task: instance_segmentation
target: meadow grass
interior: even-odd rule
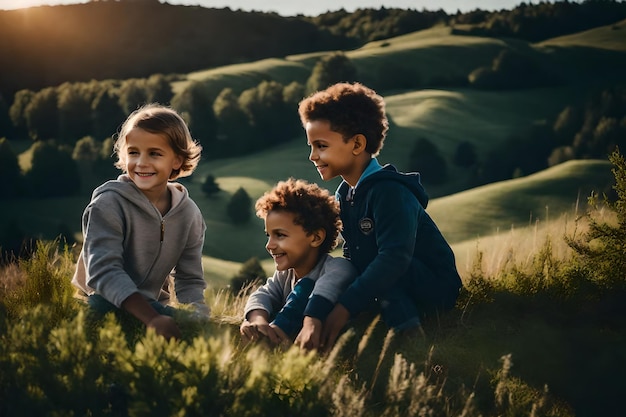
[[[418,139],[427,138],[436,144],[447,161],[451,161],[459,143],[466,141],[475,145],[478,160],[484,160],[486,155],[513,135],[523,135],[532,124],[551,120],[566,105],[579,102],[586,97],[582,85],[495,92],[458,88],[390,91],[385,97],[392,126],[379,158],[382,163],[392,163],[402,170],[410,170],[409,153]],[[592,180],[588,181],[576,170],[562,171],[567,165],[547,171],[551,175],[559,176],[562,183],[550,182],[547,178],[508,182],[466,191],[468,171],[448,163],[450,182],[440,186],[429,186],[427,190],[432,199],[429,211],[452,243],[483,237],[542,218],[547,211],[554,217],[570,209],[590,188],[603,188],[601,169],[592,162],[581,162],[580,171]],[[225,208],[231,195],[242,186],[253,201],[279,181],[291,176],[304,179],[334,191],[339,181],[322,182],[308,159],[309,150],[303,133],[288,143],[250,155],[216,160],[203,160],[192,178],[185,182],[204,214],[208,227],[204,253],[209,267],[212,259],[240,263],[254,256],[264,258],[264,235],[261,222],[252,215],[249,223],[239,227],[230,223]],[[597,42],[593,31],[553,50],[562,40],[533,45],[518,41],[455,35],[447,27],[436,27],[390,39],[370,43],[352,51],[345,51],[360,72],[373,72],[384,63],[413,66],[424,72],[423,78],[489,65],[492,57],[502,48],[516,48],[549,60],[564,74],[576,74],[580,65],[599,65],[586,58],[590,49],[577,49],[586,35],[590,43]],[[41,200],[20,199],[3,202],[0,211],[3,227],[13,221],[28,234],[48,240],[56,237],[62,224],[72,232],[75,238],[80,239],[80,218],[90,192],[78,197]],[[217,91],[229,87],[239,90],[257,85],[260,80],[271,79],[286,84],[294,80],[304,81],[305,75],[326,51],[238,64],[190,73],[186,82],[207,82]],[[201,185],[208,174],[212,174],[224,192],[209,198],[201,192]],[[26,170],[31,162],[28,148],[21,145],[17,148],[22,168]],[[605,27],[597,29],[620,44],[620,30]],[[229,279],[211,272],[211,279],[223,283]],[[237,267],[229,263],[225,276]],[[599,79],[601,72],[594,72],[593,79]],[[577,187],[581,181],[590,186]],[[298,118],[295,107],[292,116]],[[519,185],[519,196],[514,195]]]
[[[0,361],[4,370],[0,382],[5,415],[13,415],[17,408],[46,416],[50,412],[101,415],[125,410],[131,415],[265,415],[402,416],[426,415],[449,416],[576,416],[608,415],[618,403],[616,377],[605,374],[626,364],[621,352],[626,342],[618,324],[606,325],[606,316],[596,307],[604,302],[603,295],[581,288],[565,291],[561,279],[576,268],[576,258],[563,242],[563,235],[579,238],[587,231],[585,217],[562,217],[544,225],[531,225],[500,240],[500,235],[481,242],[466,288],[454,312],[424,321],[427,337],[402,338],[389,331],[374,311],[357,317],[329,355],[306,354],[293,347],[280,349],[242,344],[237,334],[245,299],[244,294],[234,295],[227,289],[210,288],[206,297],[213,310],[211,320],[197,322],[183,310],[176,316],[183,330],[183,340],[167,342],[128,319],[91,322],[83,305],[72,299],[69,281],[75,256],[56,242],[40,243],[34,257],[2,270],[4,288],[0,295],[3,308],[0,323]],[[615,222],[610,213],[596,212],[600,221]],[[612,346],[601,354],[600,346]],[[583,384],[592,378],[594,387]]]
[[[626,20],[621,21],[610,25],[599,27],[568,35],[561,36],[544,41],[537,44],[539,46],[556,46],[560,47],[577,46],[582,46],[594,48],[615,50],[620,51],[626,51],[626,45],[624,42],[624,32],[626,29]]]

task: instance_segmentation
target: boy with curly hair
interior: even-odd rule
[[[272,277],[268,278],[265,284],[251,294],[244,308],[244,318],[239,331],[246,342],[265,337],[274,345],[292,341],[296,335],[299,344],[306,347],[319,346],[321,333],[319,326],[314,328],[310,319],[324,320],[333,307],[340,293],[354,278],[356,271],[350,262],[345,259],[332,257],[329,253],[336,247],[341,225],[338,204],[328,191],[305,181],[291,178],[280,182],[271,190],[258,199],[255,206],[257,216],[264,220],[267,239],[266,248],[274,260],[276,269]]]
[[[462,285],[456,266],[453,251],[426,210],[428,197],[420,181],[420,173],[401,173],[392,165],[381,166],[376,157],[381,149],[389,127],[383,98],[371,89],[359,83],[338,83],[322,91],[314,93],[300,102],[298,110],[310,150],[309,158],[324,181],[340,176],[343,180],[336,192],[343,223],[344,257],[351,260],[359,274],[342,295],[324,323],[321,342],[330,348],[350,318],[365,310],[373,303],[377,304],[387,325],[396,331],[407,334],[424,334],[420,323],[423,317],[453,308]],[[322,322],[317,321],[313,324],[320,327]]]

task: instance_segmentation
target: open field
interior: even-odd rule
[[[432,200],[428,210],[453,245],[473,245],[477,238],[484,243],[488,236],[498,235],[512,228],[533,227],[536,220],[544,222],[581,207],[591,189],[606,189],[611,174],[607,161],[585,161],[571,162],[528,177],[466,190],[466,171],[451,164],[453,154],[459,142],[468,141],[475,146],[479,159],[513,135],[522,135],[534,124],[553,120],[566,105],[580,102],[587,97],[590,85],[626,67],[625,44],[622,34],[624,22],[532,45],[522,41],[453,35],[450,28],[438,27],[382,41],[373,42],[355,50],[345,52],[355,65],[362,80],[375,79],[382,68],[390,65],[411,67],[427,88],[405,91],[383,91],[392,128],[379,158],[382,163],[392,163],[402,170],[408,170],[408,151],[419,138],[426,138],[435,143],[448,161],[451,180],[442,186],[427,188]],[[192,178],[185,180],[185,184],[204,213],[208,228],[205,247],[207,279],[219,286],[225,284],[243,262],[254,256],[262,260],[267,271],[273,270],[264,248],[265,238],[261,221],[253,215],[249,224],[233,226],[224,211],[230,197],[240,186],[245,189],[253,201],[278,181],[293,176],[313,182],[321,181],[308,159],[309,150],[303,134],[280,146],[237,158],[203,161]],[[435,86],[437,79],[465,76],[474,69],[486,65],[504,48],[511,48],[534,57],[574,84],[524,90],[482,91],[469,88],[443,88]],[[269,79],[286,84],[292,81],[304,83],[317,59],[326,52],[318,52],[226,66],[187,74],[185,81],[176,81],[173,86],[177,92],[191,82],[205,83],[217,92],[226,86],[241,91]],[[52,238],[63,228],[67,228],[80,238],[80,216],[89,196],[64,199],[6,201],[0,208],[0,217],[37,237]],[[223,191],[210,199],[202,193],[201,186],[207,174],[212,174]],[[22,167],[28,168],[30,156],[26,142],[17,146]],[[320,185],[333,191],[340,181],[335,180]]]

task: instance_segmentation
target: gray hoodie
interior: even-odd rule
[[[175,296],[180,303],[194,304],[199,312],[208,314],[209,310],[204,301],[205,280],[203,276],[202,251],[206,226],[200,210],[190,197],[185,187],[178,183],[168,183],[172,198],[172,208],[163,217],[127,175],[120,175],[118,179],[109,181],[94,190],[91,200],[83,213],[82,224],[84,243],[72,284],[88,295],[97,293],[116,306],[121,307],[122,302],[135,292],[140,292],[148,301],[159,300],[162,289],[169,275],[173,275]]]

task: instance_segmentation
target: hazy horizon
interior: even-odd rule
[[[488,10],[510,10],[521,4],[522,0],[389,0],[385,1],[367,0],[346,0],[342,1],[330,0],[325,0],[313,2],[298,2],[291,0],[233,0],[229,1],[219,0],[168,0],[167,3],[177,5],[196,5],[209,8],[223,8],[228,7],[233,10],[275,12],[284,16],[294,16],[300,14],[310,16],[316,16],[327,12],[342,9],[351,12],[359,8],[378,8],[382,7],[434,11],[442,9],[448,14],[452,14],[458,11],[465,12],[477,9]],[[38,6],[86,3],[86,0],[0,0],[0,9],[7,10]],[[525,4],[538,4],[539,0],[526,0]]]

